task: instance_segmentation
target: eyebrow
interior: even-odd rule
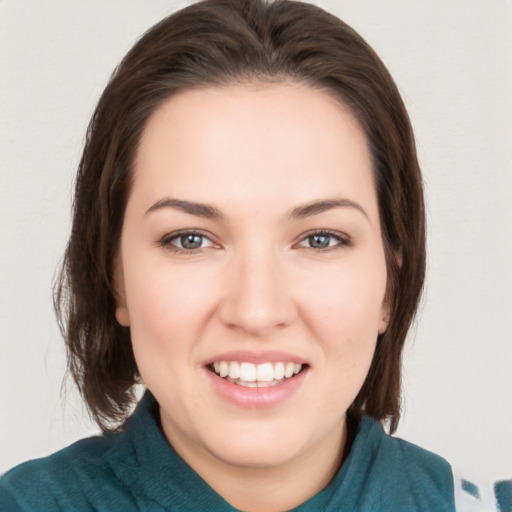
[[[209,219],[222,220],[223,216],[217,208],[207,204],[171,198],[164,198],[152,205],[145,213],[145,215],[151,212],[166,208],[171,208],[179,210],[189,214]],[[296,220],[306,218],[315,215],[337,208],[353,208],[359,211],[368,219],[368,216],[365,210],[357,203],[351,200],[343,198],[329,199],[311,202],[294,208],[289,215],[289,218]]]
[[[368,219],[368,215],[364,209],[357,203],[351,200],[343,198],[333,198],[324,200],[316,201],[300,206],[292,210],[290,217],[292,219],[302,219],[310,216],[319,214],[332,209],[339,208],[353,208],[359,211]]]
[[[219,220],[222,219],[222,215],[218,209],[207,204],[200,203],[170,198],[165,198],[152,205],[145,213],[145,214],[165,208],[171,208],[179,210],[189,214],[210,219],[215,219]]]

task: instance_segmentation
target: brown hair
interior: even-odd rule
[[[388,71],[375,53],[355,31],[334,16],[310,4],[284,0],[205,0],[174,13],[149,30],[134,46],[116,69],[100,99],[89,126],[76,180],[72,231],[55,291],[55,306],[67,345],[69,369],[94,419],[103,428],[115,426],[125,418],[134,402],[133,388],[139,377],[131,345],[129,329],[116,323],[112,269],[118,249],[125,208],[130,190],[133,164],[139,141],[149,116],[168,98],[180,90],[207,85],[222,85],[244,81],[294,81],[327,91],[349,107],[364,129],[372,155],[388,274],[388,298],[391,310],[387,331],[379,337],[370,371],[349,412],[354,415],[365,413],[377,419],[390,421],[390,430],[395,431],[400,413],[401,355],[407,332],[415,314],[423,285],[425,265],[425,234],[422,183],[410,122],[399,93]]]

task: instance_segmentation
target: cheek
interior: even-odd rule
[[[386,283],[385,276],[385,267],[377,266],[374,273],[364,266],[355,266],[337,271],[317,273],[310,286],[305,286],[301,294],[304,312],[310,323],[312,328],[336,346],[342,343],[359,345],[368,343],[373,344],[377,338],[379,325],[382,314]]]
[[[211,276],[205,276],[205,272],[191,271],[180,266],[171,266],[168,261],[156,258],[142,265],[140,259],[134,261],[130,272],[125,272],[129,279],[126,283],[127,301],[130,314],[132,338],[135,354],[146,359],[166,355],[191,356],[191,348],[199,341],[201,330],[210,317],[214,308],[214,302],[217,295],[215,283]],[[167,358],[168,365],[173,358]],[[164,358],[159,361],[163,364]]]
[[[316,293],[303,293],[302,309],[310,330],[318,342],[318,350],[321,354],[320,359],[323,363],[322,376],[332,411],[346,410],[353,401],[363,384],[369,370],[375,350],[386,284],[385,265],[374,261],[372,266],[361,264],[342,266],[336,271],[316,274]]]
[[[310,302],[310,329],[314,331],[316,339],[320,340],[325,365],[323,371],[324,385],[328,391],[330,406],[333,411],[346,410],[353,401],[360,390],[368,373],[374,354],[377,341],[381,308],[385,290],[385,280],[380,279],[378,275],[359,274],[355,271],[346,276],[341,275],[331,280],[331,285],[321,294],[316,295]]]
[[[194,363],[195,348],[200,338],[201,324],[209,307],[205,295],[192,279],[184,279],[181,273],[170,273],[168,267],[146,266],[144,270],[139,276],[131,275],[132,279],[127,285],[128,307],[130,311],[132,344],[135,358],[141,376],[146,385],[155,392],[161,393],[165,391],[165,400],[177,407],[178,396],[186,396],[186,390],[191,384],[190,363]],[[175,389],[176,395],[169,392]]]

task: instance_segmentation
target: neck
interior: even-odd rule
[[[198,445],[191,446],[185,442],[180,434],[164,423],[162,427],[167,438],[179,456],[189,464],[209,485],[213,489],[235,508],[249,512],[279,512],[295,508],[315,495],[328,485],[337,472],[347,451],[347,424],[344,420],[318,442],[293,459],[277,466],[259,467],[236,466],[218,459]]]

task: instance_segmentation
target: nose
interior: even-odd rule
[[[255,337],[265,337],[290,325],[293,321],[296,311],[290,288],[287,284],[287,274],[284,263],[278,256],[269,251],[259,250],[237,255],[226,270],[225,291],[222,302],[219,306],[219,314],[223,323],[230,328],[241,331]]]

